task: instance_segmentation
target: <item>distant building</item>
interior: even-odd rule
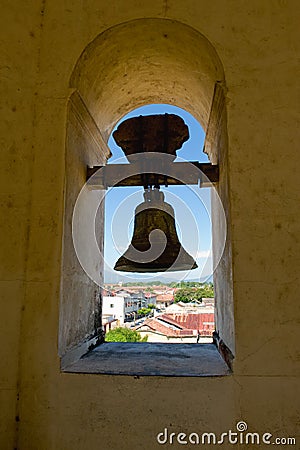
[[[117,295],[113,296],[103,296],[102,311],[103,315],[112,315],[114,319],[118,321],[118,326],[123,326],[125,322],[129,321],[133,321],[138,315],[138,311],[142,308],[146,307],[147,308],[149,304],[155,304],[156,300],[155,296],[146,296],[142,291],[132,292],[129,290],[122,289],[117,291]],[[102,323],[103,327],[105,325]]]
[[[155,305],[156,305],[157,296],[155,294],[149,293],[145,293],[145,299],[146,303],[145,305],[147,308],[150,304]]]
[[[206,306],[209,306],[214,307],[215,303],[214,298],[202,298],[202,304]]]
[[[157,309],[158,308],[163,309],[170,305],[174,301],[174,297],[173,294],[169,293],[170,294],[163,294],[157,295],[156,300]]]
[[[160,319],[158,320],[180,326],[182,330],[192,330],[201,336],[212,336],[215,328],[214,312],[210,310],[205,309],[202,311],[192,312],[187,312],[168,314],[163,314],[157,318]]]
[[[107,288],[103,288],[102,291],[102,296],[113,296],[116,294],[113,291]]]
[[[169,314],[170,313],[176,313],[191,312],[191,313],[195,312],[200,313],[205,311],[208,312],[214,313],[214,299],[208,299],[212,301],[206,303],[202,301],[201,303],[193,302],[188,303],[182,302],[180,302],[174,303],[165,308],[165,312]]]
[[[117,319],[114,318],[114,315],[106,314],[102,314],[102,328],[105,334],[112,329],[118,326],[118,323]]]
[[[113,316],[114,320],[118,321],[118,325],[122,325],[124,324],[125,316],[125,301],[124,297],[118,296],[110,297],[112,296],[103,296],[102,309],[102,314],[104,315]]]
[[[141,335],[141,337],[148,336],[148,342],[184,342],[188,343],[201,342],[212,342],[212,334],[215,328],[214,317],[214,311],[205,307],[201,310],[197,308],[197,312],[178,312],[161,314],[153,318],[147,320],[142,324],[135,328]]]
[[[114,289],[115,296],[116,295],[122,297],[130,297],[131,293],[130,291],[124,288],[119,289],[118,287],[118,289]]]

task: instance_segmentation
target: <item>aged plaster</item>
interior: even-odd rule
[[[253,0],[249,6],[233,0],[212,2],[176,1],[168,2],[168,17],[192,27],[208,39],[222,61],[228,90],[226,97],[228,141],[228,179],[231,214],[231,237],[233,253],[233,289],[235,324],[236,356],[233,376],[212,379],[152,377],[144,378],[65,374],[60,372],[57,344],[63,210],[65,139],[67,100],[73,91],[68,86],[71,74],[81,53],[100,33],[116,25],[139,18],[161,17],[164,3],[160,0],[145,2],[116,0],[113,4],[91,0],[84,4],[70,0],[48,2],[44,13],[41,39],[37,38],[41,20],[40,6],[33,2],[16,2],[1,6],[1,47],[2,58],[1,98],[4,106],[1,112],[2,174],[1,179],[1,229],[3,254],[1,280],[1,329],[3,366],[0,373],[0,448],[6,450],[16,447],[15,399],[20,391],[18,445],[19,450],[97,449],[105,443],[105,449],[156,448],[155,437],[166,425],[173,430],[223,432],[234,428],[237,421],[243,418],[251,431],[270,432],[277,436],[297,436],[299,410],[295,400],[299,395],[298,323],[297,300],[299,296],[298,275],[299,251],[299,159],[297,129],[297,55],[299,51],[299,1]],[[106,132],[131,103],[126,101],[107,125]],[[103,97],[106,113],[109,118],[109,101]],[[30,223],[30,240],[25,232]],[[20,316],[23,305],[22,324],[20,328]],[[35,113],[34,132],[32,126]]]

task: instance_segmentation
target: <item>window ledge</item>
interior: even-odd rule
[[[197,377],[220,376],[230,375],[231,371],[221,356],[214,344],[176,344],[154,343],[103,343],[83,356],[77,361],[65,367],[63,371],[73,373],[99,374],[122,375],[145,376],[176,376]]]

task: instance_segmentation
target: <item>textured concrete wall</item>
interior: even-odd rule
[[[249,3],[219,0],[214,2],[176,1],[115,1],[110,4],[93,0],[82,2],[17,2],[3,5],[1,13],[1,96],[3,107],[1,113],[2,203],[3,257],[1,280],[1,293],[4,299],[1,305],[2,368],[0,378],[1,406],[1,449],[79,449],[156,448],[155,435],[166,426],[175,431],[226,431],[243,418],[252,430],[272,433],[278,436],[296,435],[299,413],[295,400],[299,395],[297,342],[299,238],[299,158],[296,122],[297,96],[296,58],[299,51],[298,1],[253,1]],[[68,100],[74,88],[68,84],[80,54],[100,33],[116,25],[130,20],[150,17],[175,19],[203,34],[219,57],[224,69],[227,89],[228,171],[231,212],[231,233],[233,253],[233,296],[235,311],[236,358],[233,377],[211,379],[142,378],[60,374],[58,352],[58,335],[65,168],[65,142]],[[123,103],[117,112],[117,93],[110,112],[108,98],[104,121],[109,132],[115,120],[132,105]],[[205,123],[206,104],[198,104],[203,119],[188,104],[188,95],[182,95],[184,106]],[[171,88],[179,95],[184,90],[179,78],[173,87],[169,85],[165,99],[172,103]],[[166,83],[176,71],[168,66],[163,76]],[[196,61],[189,79],[192,87],[198,70]],[[136,42],[130,41],[127,48],[129,58]],[[135,104],[144,102],[139,93]],[[155,59],[149,58],[155,72]]]
[[[77,92],[71,96],[68,106],[68,114],[66,138],[66,152],[65,165],[66,169],[64,199],[64,221],[62,265],[61,272],[61,289],[59,347],[59,354],[64,355],[66,351],[97,335],[101,327],[101,288],[91,280],[83,269],[77,257],[73,243],[72,224],[76,227],[80,221],[85,225],[89,218],[87,207],[81,210],[78,218],[73,216],[75,205],[80,192],[86,181],[87,167],[104,165],[110,153],[106,145],[101,146],[101,134]],[[99,274],[100,278],[103,279],[103,261],[93,257],[89,249],[92,245],[91,239],[85,236],[82,244],[86,250],[90,263]],[[104,226],[103,204],[101,203],[96,220],[98,244],[103,253]],[[90,192],[92,197],[90,201],[98,206],[98,201],[103,192]]]
[[[125,113],[143,104],[160,102],[176,104],[190,111],[208,131],[205,147],[213,163],[221,163],[221,178],[218,188],[229,220],[229,204],[227,166],[227,135],[224,93],[225,87],[224,74],[221,62],[209,41],[197,31],[176,21],[146,18],[132,21],[116,26],[101,34],[91,42],[82,54],[72,74],[71,83],[93,117],[103,136],[108,137],[113,126]],[[229,238],[223,257],[223,236],[226,232],[226,224],[221,220],[223,209],[220,213],[214,211],[214,255],[221,259],[220,270],[216,271],[217,305],[217,329],[220,337],[234,354],[234,336],[231,259],[231,243]],[[82,179],[78,178],[78,171],[71,167],[73,148],[67,156],[67,178],[75,199],[79,191],[73,187],[82,184]],[[77,294],[83,303],[89,302],[90,292],[83,293],[79,284],[72,275],[75,262],[73,257],[68,278],[72,284],[71,295]],[[80,319],[75,324],[72,313],[63,317],[73,330],[77,330]],[[66,214],[70,217],[74,202],[67,193],[66,207],[70,210]],[[65,230],[66,240],[71,234],[70,230]],[[77,134],[76,127],[67,134]],[[70,247],[65,255],[74,253]],[[198,153],[202,149],[195,149],[195,160]],[[67,297],[71,290],[66,286]],[[212,209],[217,210],[217,200]],[[86,136],[89,140],[89,134],[86,129]],[[103,153],[99,147],[98,152]],[[69,304],[74,305],[74,300]],[[214,94],[217,84],[218,88]]]

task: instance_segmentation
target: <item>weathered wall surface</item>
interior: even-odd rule
[[[20,319],[21,312],[24,308],[24,295],[37,280],[31,279],[25,284],[28,258],[29,220],[29,212],[31,208],[32,170],[35,149],[35,125],[37,120],[34,96],[38,70],[38,47],[40,14],[39,7],[25,6],[20,9],[3,8],[0,19],[6,45],[1,41],[0,85],[1,95],[1,174],[0,178],[1,188],[1,214],[0,218],[1,236],[1,279],[0,283],[1,301],[1,319],[0,334],[3,344],[1,348],[1,359],[3,366],[0,371],[0,448],[13,448],[16,424],[15,419],[16,413],[17,383],[19,368]],[[35,39],[29,32],[37,34]]]
[[[1,310],[2,366],[0,378],[1,405],[0,420],[1,431],[0,446],[3,450],[16,447],[23,450],[105,449],[156,448],[155,435],[166,426],[175,431],[207,431],[222,432],[234,427],[237,420],[244,419],[252,430],[272,433],[277,436],[294,436],[299,416],[296,401],[299,391],[297,353],[299,280],[299,159],[297,131],[297,56],[299,52],[298,1],[254,1],[248,4],[235,1],[150,1],[70,2],[19,2],[2,4],[1,79],[1,142],[2,146],[1,215],[3,262],[1,266]],[[65,165],[65,141],[68,99],[72,92],[69,81],[77,60],[87,45],[103,31],[122,22],[147,17],[173,19],[193,27],[205,36],[216,50],[224,67],[227,90],[228,151],[234,288],[236,357],[233,376],[215,379],[142,378],[60,374],[58,352],[58,329]],[[19,417],[17,435],[15,417],[16,413]],[[15,409],[17,391],[21,397]]]
[[[68,104],[68,112],[66,138],[66,166],[64,205],[64,226],[62,252],[61,287],[59,346],[59,356],[64,355],[68,349],[73,348],[97,335],[101,326],[101,288],[91,280],[81,266],[74,247],[72,232],[72,221],[77,228],[83,222],[86,229],[86,222],[90,220],[87,208],[80,211],[79,215],[73,218],[73,213],[78,196],[86,181],[87,167],[100,166],[105,164],[110,152],[107,146],[101,141],[102,137],[95,123],[86,108],[78,93],[74,92]],[[78,247],[83,246],[89,263],[102,281],[103,278],[103,262],[92,255],[88,248],[92,246],[92,242],[85,235]],[[103,252],[103,242],[104,236],[103,229],[103,204],[99,209],[96,223],[102,228],[97,230],[98,243]],[[101,192],[89,192],[93,198],[89,200],[97,205]]]

